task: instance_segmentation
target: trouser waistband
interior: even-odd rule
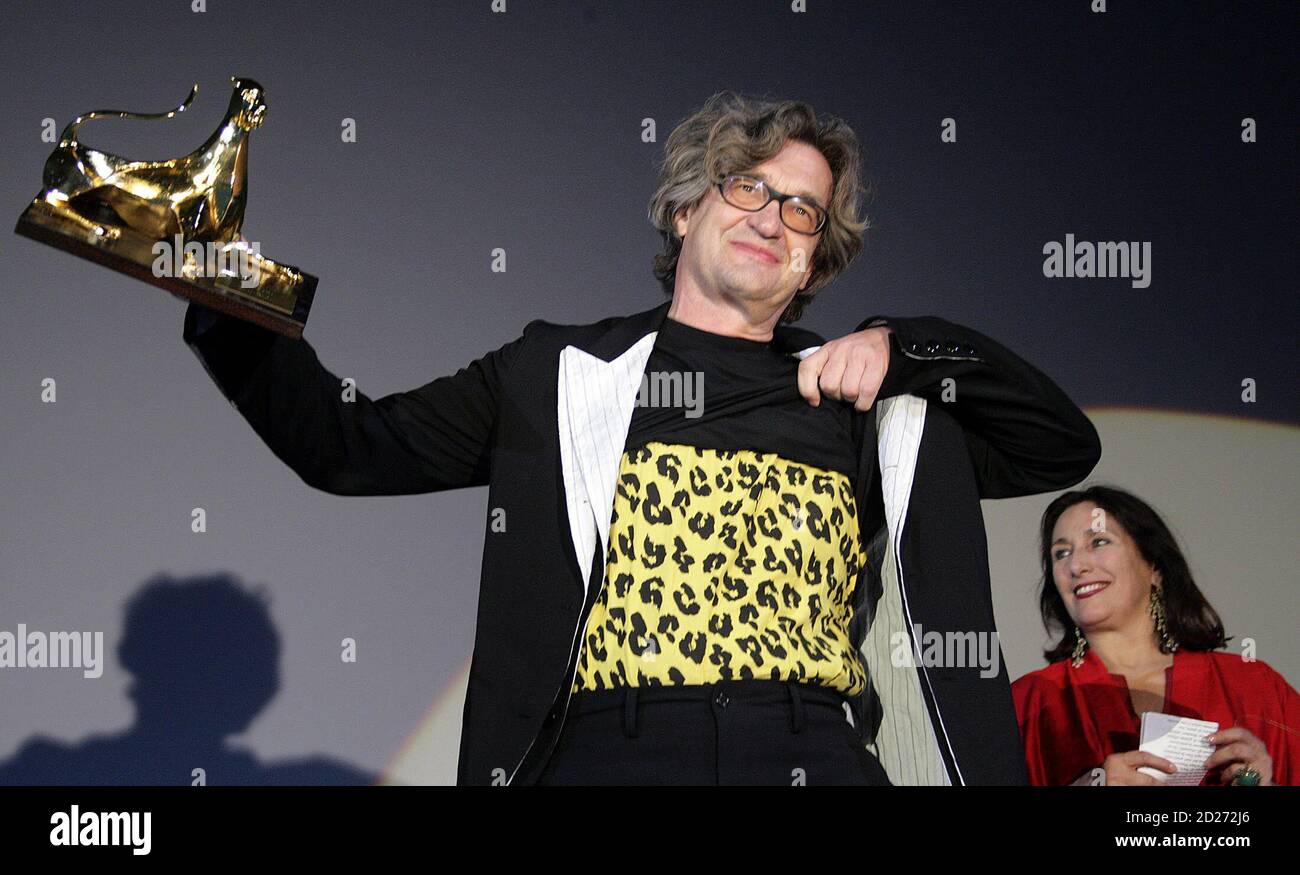
[[[633,738],[638,734],[638,708],[644,704],[670,702],[709,701],[720,707],[728,707],[733,701],[755,704],[764,704],[788,701],[790,705],[791,731],[798,734],[805,722],[804,707],[805,700],[842,709],[848,700],[844,693],[826,686],[793,681],[742,679],[694,685],[658,685],[641,687],[633,686],[603,690],[584,690],[574,693],[569,708],[570,714],[575,716],[622,708],[624,733]]]

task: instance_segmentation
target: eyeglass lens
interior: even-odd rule
[[[723,188],[726,200],[739,208],[754,211],[762,209],[771,198],[766,187],[760,180],[742,176],[730,176],[725,180]],[[811,202],[792,196],[781,204],[781,216],[786,225],[797,231],[804,233],[814,233],[821,221],[821,210]]]

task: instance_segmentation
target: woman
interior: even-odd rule
[[[1088,784],[1099,767],[1107,785],[1158,785],[1161,781],[1139,770],[1145,766],[1171,775],[1177,769],[1165,759],[1138,750],[1141,713],[1151,711],[1218,722],[1220,729],[1206,739],[1216,748],[1206,762],[1205,784],[1291,784],[1300,781],[1300,697],[1282,676],[1264,663],[1232,652],[1212,652],[1227,645],[1222,622],[1197,587],[1173,535],[1155,511],[1142,500],[1119,489],[1098,486],[1065,493],[1050,504],[1042,517],[1040,610],[1049,635],[1060,630],[1060,640],[1044,654],[1050,665],[1019,678],[1012,687],[1031,783],[1037,785]]]

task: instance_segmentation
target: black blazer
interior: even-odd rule
[[[489,507],[505,509],[508,530],[495,533],[486,519],[476,636],[463,717],[457,784],[531,784],[542,770],[563,726],[587,614],[601,585],[617,469],[641,375],[670,301],[640,313],[575,326],[532,320],[519,337],[451,374],[409,391],[344,402],[339,378],[321,365],[312,346],[191,304],[183,336],[219,387],[274,452],[310,486],[338,495],[411,494],[487,485]],[[872,681],[854,703],[855,724],[899,783],[934,781],[975,784],[1025,784],[1027,777],[1005,668],[984,679],[978,666],[893,665],[879,656],[893,635],[950,631],[996,635],[980,500],[1067,488],[1089,475],[1101,455],[1098,437],[1089,420],[1047,377],[984,335],[936,318],[871,317],[855,330],[879,321],[893,328],[891,362],[875,408],[854,418],[860,461],[856,484],[861,530],[869,559],[855,590],[851,635]],[[825,340],[793,325],[775,328],[777,348],[801,359]],[[197,316],[214,320],[200,332]],[[793,383],[780,397],[799,394]]]

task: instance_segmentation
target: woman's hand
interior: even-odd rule
[[[1219,784],[1230,785],[1236,775],[1247,768],[1253,768],[1261,774],[1260,785],[1271,785],[1273,777],[1273,762],[1261,740],[1243,727],[1230,727],[1209,735],[1206,740],[1218,748],[1206,761],[1207,770],[1223,769],[1219,775]]]
[[[1147,752],[1135,751],[1111,754],[1104,760],[1102,767],[1105,772],[1105,786],[1163,786],[1163,782],[1138,771],[1139,767],[1150,767],[1173,775],[1178,769],[1172,762]]]

